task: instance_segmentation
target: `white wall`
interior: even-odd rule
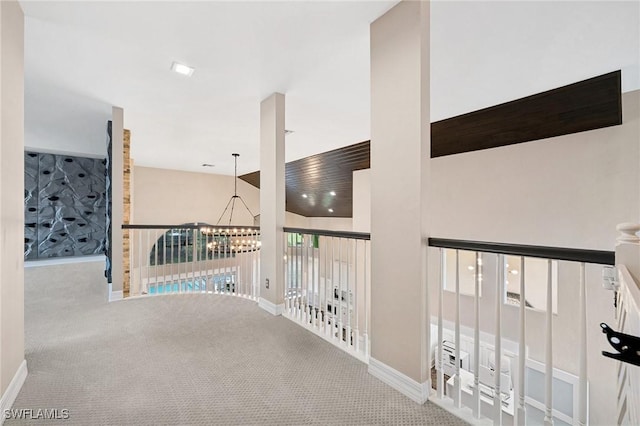
[[[24,234],[23,188],[24,164],[24,28],[24,18],[20,5],[15,1],[1,1],[0,6],[0,104],[0,277],[0,396],[6,396],[5,392],[24,361],[24,275],[22,250]],[[15,397],[22,383],[16,383],[15,394],[7,397]]]
[[[308,227],[311,229],[327,230],[338,231],[352,231],[353,227],[353,223],[352,218],[342,218],[320,217],[308,217]]]

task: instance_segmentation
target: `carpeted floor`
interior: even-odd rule
[[[365,365],[285,318],[272,316],[258,308],[254,302],[228,296],[202,295],[167,296],[107,303],[101,262],[26,268],[25,287],[26,354],[29,374],[13,408],[69,410],[69,420],[57,422],[66,424],[157,425],[165,424],[196,425],[267,425],[348,424],[459,425],[465,423],[431,403],[420,406],[368,374]],[[7,426],[21,422],[6,420]]]

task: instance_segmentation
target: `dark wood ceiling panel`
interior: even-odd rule
[[[569,85],[470,113],[432,123],[431,128],[431,158],[492,148],[622,124],[621,87],[621,71],[616,71]]]
[[[352,173],[356,170],[366,169],[370,167],[370,141],[360,143],[304,158],[286,164],[285,170],[286,192],[286,211],[309,217],[352,217]],[[254,186],[260,188],[260,172],[256,171],[238,177]],[[335,191],[336,195],[332,196],[330,191]]]
[[[492,107],[437,122],[431,124],[431,158],[492,148],[622,124],[621,81],[621,72],[617,71],[556,89]],[[370,141],[353,145],[287,163],[285,172],[286,186],[286,210],[306,217],[352,217],[352,172],[370,167]],[[260,175],[257,171],[239,177],[245,181],[260,188]],[[335,191],[335,196],[330,196],[330,191]]]

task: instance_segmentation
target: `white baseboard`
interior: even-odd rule
[[[81,256],[57,257],[44,259],[25,261],[24,266],[25,268],[57,265],[66,264],[76,263],[95,262],[105,262],[105,255],[88,255],[86,256]]]
[[[113,291],[112,288],[112,283],[108,283],[108,292],[109,302],[123,300],[123,291],[121,290],[117,291]]]
[[[370,357],[369,362],[368,372],[375,377],[403,394],[419,404],[423,404],[428,400],[431,388],[431,384],[429,380],[421,384],[400,372],[381,362]]]
[[[260,297],[258,301],[258,303],[259,307],[270,313],[275,316],[277,316],[282,315],[282,314],[284,310],[284,304],[281,304],[277,305],[268,300],[261,297]]]
[[[4,415],[5,411],[11,408],[28,375],[27,365],[26,360],[23,360],[8,387],[0,399],[0,426],[4,423],[5,417]]]

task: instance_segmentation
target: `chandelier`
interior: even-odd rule
[[[237,200],[239,200],[252,217],[255,217],[243,199],[237,192],[237,164],[239,153],[233,153],[235,166],[234,171],[234,193],[229,200],[224,210],[218,220],[215,226],[211,227],[204,227],[200,229],[201,233],[205,236],[207,249],[215,255],[230,254],[246,252],[252,252],[260,249],[261,244],[260,239],[260,227],[248,226],[239,227],[231,225],[234,212]],[[223,219],[229,210],[228,225],[221,225]]]

